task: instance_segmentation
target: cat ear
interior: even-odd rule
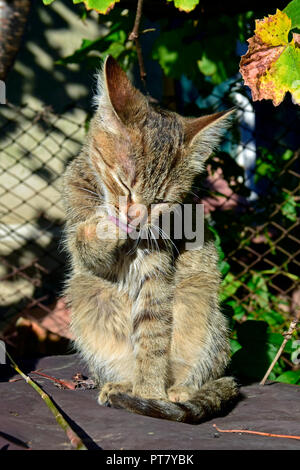
[[[127,77],[127,75],[112,56],[108,56],[105,61],[102,73],[99,74],[98,81],[98,93],[94,100],[94,101],[98,106],[99,113],[102,114],[102,120],[109,119],[111,118],[111,111],[119,120],[125,124],[132,124],[141,120],[148,108],[148,104],[147,100],[131,83]]]
[[[223,133],[230,125],[232,116],[235,111],[235,108],[229,110],[197,118],[184,118],[184,127],[185,143],[188,148],[195,150],[193,153],[199,161],[204,162],[218,145]]]

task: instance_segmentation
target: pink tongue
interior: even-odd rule
[[[108,218],[117,226],[121,228],[121,229],[127,233],[131,233],[133,230],[134,229],[130,227],[122,222],[117,218],[113,216],[109,215]]]

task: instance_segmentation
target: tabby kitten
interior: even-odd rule
[[[98,403],[125,409],[141,414],[183,422],[196,423],[222,411],[239,393],[233,377],[222,377],[229,358],[228,332],[226,321],[219,308],[218,295],[220,279],[216,249],[208,231],[203,246],[193,250],[185,250],[185,240],[174,241],[145,239],[133,240],[127,236],[133,226],[132,209],[143,203],[152,215],[161,208],[163,201],[171,204],[184,202],[190,193],[193,181],[218,141],[220,132],[228,123],[228,113],[219,113],[199,118],[185,118],[175,113],[153,108],[148,101],[130,82],[125,73],[112,57],[108,57],[98,80],[97,110],[91,124],[86,142],[81,153],[67,168],[64,179],[64,198],[66,209],[66,242],[72,265],[71,274],[67,283],[66,294],[72,313],[71,327],[76,346],[89,366],[100,387]],[[147,216],[139,228],[151,235],[151,223]],[[99,236],[102,232],[115,233],[119,236]],[[127,203],[119,204],[120,195]],[[117,216],[111,214],[111,208],[115,209]]]

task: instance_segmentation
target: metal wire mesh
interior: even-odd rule
[[[65,166],[79,151],[84,138],[87,114],[83,109],[73,108],[61,115],[56,115],[49,109],[37,111],[27,106],[19,108],[10,105],[0,107],[0,147],[1,153],[0,168],[1,223],[0,228],[1,279],[0,302],[0,329],[4,327],[12,316],[38,308],[42,315],[52,315],[66,272],[66,263],[60,243],[64,214],[61,201],[61,179]],[[279,156],[290,147],[294,147],[287,160],[282,159],[282,168],[276,175],[272,188],[266,186],[260,187],[261,181],[255,181],[256,161],[249,167],[244,166],[241,173],[233,178],[229,175],[225,152],[218,154],[208,168],[208,176],[204,182],[205,194],[203,198],[214,224],[223,227],[222,245],[225,252],[224,262],[229,262],[233,276],[232,283],[239,283],[230,297],[238,304],[243,305],[244,312],[253,312],[257,299],[263,306],[263,289],[249,288],[249,275],[259,271],[268,274],[269,288],[282,304],[287,303],[287,314],[292,314],[295,307],[295,296],[299,290],[298,278],[300,259],[300,242],[297,236],[299,225],[298,209],[300,178],[298,153],[294,151],[298,124],[292,121],[284,122],[277,112],[262,127],[259,123],[265,114],[256,111],[256,125],[252,128],[245,116],[255,112],[239,103],[238,137],[230,133],[225,146],[239,164],[250,153],[257,155],[258,148],[264,147]],[[62,320],[61,332],[66,326]],[[281,200],[276,196],[281,193]],[[257,213],[257,220],[252,216]]]
[[[39,112],[26,106],[22,108],[9,107],[1,107],[0,129],[1,135],[1,171],[0,175],[1,213],[0,238],[1,242],[1,280],[0,303],[2,312],[0,320],[0,327],[4,325],[10,317],[17,313],[37,307],[50,314],[57,295],[60,291],[65,269],[64,254],[60,247],[61,230],[64,218],[64,213],[61,202],[61,179],[66,163],[79,152],[85,133],[84,126],[87,114],[81,109],[74,109],[61,116],[56,116],[47,109]]]
[[[247,309],[251,311],[251,298],[256,295],[255,290],[249,288],[243,280],[247,273],[263,272],[268,275],[268,286],[272,292],[283,300],[293,301],[292,295],[299,289],[300,247],[300,242],[297,236],[299,232],[299,217],[286,218],[284,208],[286,204],[285,199],[280,203],[269,198],[265,195],[263,199],[266,210],[267,220],[255,226],[244,226],[242,240],[227,254],[226,259],[235,265],[235,280],[241,280],[242,285],[232,297],[239,303],[244,305]],[[300,179],[299,166],[299,154],[295,153],[293,157],[285,164],[274,182],[274,187],[295,200],[299,200]],[[296,305],[290,305],[291,313],[295,313]]]

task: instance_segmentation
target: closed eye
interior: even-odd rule
[[[163,200],[165,199],[158,199],[160,198],[156,199],[155,198],[154,203],[157,204],[168,203],[168,201]]]

